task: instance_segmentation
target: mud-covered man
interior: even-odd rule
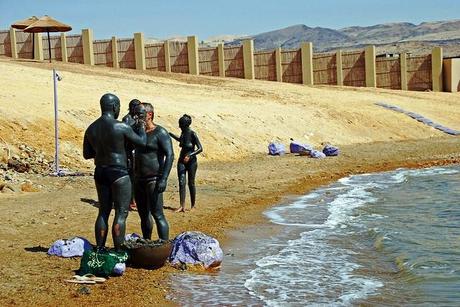
[[[84,138],[83,151],[83,155],[85,159],[94,159],[95,166],[94,178],[100,206],[95,225],[96,244],[99,249],[105,247],[108,229],[108,219],[113,206],[115,210],[115,216],[112,228],[112,235],[115,248],[119,250],[124,242],[127,216],[131,193],[131,184],[127,166],[126,146],[128,142],[140,147],[145,146],[147,139],[143,122],[139,126],[138,133],[135,133],[130,126],[117,120],[120,112],[120,102],[117,96],[110,94],[105,94],[100,98],[101,116],[87,128]]]
[[[173,149],[170,137],[166,129],[154,123],[154,107],[149,103],[143,103],[142,105],[145,109],[146,118],[145,123],[147,138],[146,146],[136,146],[135,153],[135,169],[134,173],[135,179],[135,197],[139,214],[141,221],[142,234],[145,239],[151,239],[153,227],[152,215],[155,222],[159,238],[166,241],[169,237],[169,226],[164,215],[163,210],[162,194],[165,190],[167,185],[167,180],[173,163],[174,157]]]

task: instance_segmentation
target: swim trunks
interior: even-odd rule
[[[128,175],[128,170],[125,168],[117,166],[96,166],[94,174],[94,178],[96,182],[97,183],[103,185],[107,185],[109,186],[114,182],[120,178]]]

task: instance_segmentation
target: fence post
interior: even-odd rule
[[[139,33],[134,33],[134,39],[135,59],[135,64],[136,70],[146,70],[145,51],[144,37],[142,32],[137,32]]]
[[[34,59],[37,60],[43,61],[44,60],[43,49],[43,45],[42,34],[40,33],[33,33],[34,37]]]
[[[17,47],[16,33],[14,28],[10,28],[10,42],[11,56],[13,59],[17,59],[18,58]]]
[[[255,72],[254,71],[254,49],[253,40],[251,39],[245,39],[247,40],[243,40],[243,56],[244,74],[244,78],[247,79],[254,79]]]
[[[165,71],[167,72],[171,72],[171,65],[170,48],[170,44],[169,40],[166,40],[164,43],[164,47],[165,65]]]
[[[82,38],[83,52],[84,64],[90,65],[94,65],[94,61],[93,42],[93,34],[92,29],[83,29],[82,32]]]
[[[275,58],[276,76],[276,81],[281,82],[282,82],[282,77],[283,73],[282,68],[282,61],[281,48],[279,47],[275,49]]]
[[[337,85],[342,86],[343,86],[343,73],[342,54],[342,50],[337,50],[336,55],[336,71]]]
[[[187,39],[188,62],[189,68],[189,74],[195,75],[199,75],[199,60],[198,41],[197,36],[188,36]]]
[[[400,71],[401,77],[400,75],[401,83],[401,90],[403,90],[407,91],[408,89],[407,70],[407,55],[406,53],[402,53],[401,55],[400,53]]]
[[[313,46],[311,42],[303,42],[301,45],[301,55],[302,77],[302,83],[306,85],[312,85],[314,84],[313,79]]]
[[[118,51],[117,39],[116,36],[112,36],[111,40],[112,50],[112,67],[115,68],[119,68],[119,64]]]
[[[67,46],[66,41],[66,35],[63,31],[60,36],[61,50],[61,54],[62,62],[68,62]]]
[[[217,47],[218,57],[219,76],[221,77],[225,77],[225,60],[224,45],[223,43],[219,43]]]
[[[434,47],[432,50],[431,60],[432,66],[432,90],[435,92],[439,92],[443,91],[443,71],[442,73],[443,67],[443,51],[441,47]]]
[[[376,80],[376,53],[375,46],[372,45],[365,48],[365,79],[366,87],[377,87]]]

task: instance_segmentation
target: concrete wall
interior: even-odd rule
[[[375,46],[367,46],[365,50],[348,52],[340,50],[329,53],[313,53],[314,47],[310,42],[303,42],[298,50],[283,50],[279,48],[272,50],[255,51],[253,39],[244,40],[240,46],[225,46],[221,43],[215,48],[199,48],[197,36],[188,36],[186,42],[166,41],[152,44],[146,43],[143,33],[134,33],[133,38],[120,39],[115,37],[105,40],[93,40],[93,33],[91,29],[83,29],[80,35],[67,35],[63,33],[51,36],[51,60],[130,69],[149,70],[212,76],[241,78],[304,84],[309,85],[330,85],[364,87],[376,87],[389,89],[442,91],[444,86],[448,91],[456,91],[456,85],[458,66],[457,61],[443,61],[442,47],[435,47],[430,55],[416,56],[402,53],[399,58],[387,58],[377,57]],[[16,58],[33,58],[37,60],[48,60],[48,41],[45,35],[35,34],[36,39],[34,51],[31,43],[33,35],[17,30],[0,30],[0,55]]]

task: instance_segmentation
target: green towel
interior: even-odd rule
[[[128,258],[128,253],[124,251],[119,252],[102,250],[102,251],[93,250],[91,251],[85,251],[82,257],[79,271],[79,275],[84,275],[89,273],[98,276],[103,277],[107,277],[111,275],[116,264],[119,263],[125,263]]]

